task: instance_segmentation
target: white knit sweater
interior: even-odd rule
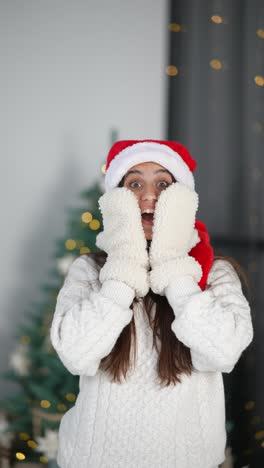
[[[89,255],[83,255],[73,262],[57,299],[57,305],[51,329],[51,340],[60,358],[68,370],[75,375],[80,375],[80,390],[75,406],[64,415],[60,426],[58,464],[62,468],[214,468],[223,461],[226,441],[225,420],[225,405],[222,372],[231,372],[242,352],[252,340],[253,334],[249,305],[242,293],[240,282],[234,268],[225,260],[215,260],[209,276],[206,290],[202,292],[191,276],[182,277],[172,286],[167,289],[166,294],[176,316],[171,329],[183,343],[190,348],[194,371],[191,376],[182,375],[182,383],[165,387],[159,386],[156,373],[157,353],[153,347],[152,332],[141,302],[132,311],[129,307],[134,297],[134,291],[122,282],[108,281],[101,285],[98,279],[99,268]],[[135,370],[129,372],[127,380],[120,384],[111,382],[106,373],[98,369],[101,359],[109,354],[122,330],[131,320],[133,313],[135,318],[137,341],[137,357]]]

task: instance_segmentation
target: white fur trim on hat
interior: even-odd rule
[[[180,182],[188,186],[193,190],[195,186],[194,179],[192,172],[179,154],[167,146],[165,145],[153,142],[143,142],[141,143],[137,143],[130,146],[119,152],[111,162],[106,172],[105,179],[105,190],[106,192],[118,186],[119,183],[128,170],[135,165],[146,162],[153,162],[159,164],[164,167],[175,177],[176,181]]]

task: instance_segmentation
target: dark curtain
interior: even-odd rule
[[[264,298],[262,282],[264,278],[264,195],[263,191],[264,177],[264,0],[171,0],[168,26],[170,49],[167,66],[168,82],[168,108],[167,139],[179,141],[186,145],[197,162],[195,173],[196,187],[200,199],[198,217],[207,224],[215,252],[235,258],[246,271],[250,280],[250,292],[245,292],[251,304],[254,328],[254,341],[244,353],[231,374],[224,374],[226,397],[228,443],[232,450],[234,467],[264,467]]]

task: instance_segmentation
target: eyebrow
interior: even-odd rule
[[[143,175],[143,173],[141,171],[137,170],[131,170],[126,173],[125,178],[129,176],[131,174],[136,174]],[[171,176],[172,176],[170,172],[166,169],[159,169],[154,172],[154,174],[162,173],[166,173],[170,175]]]

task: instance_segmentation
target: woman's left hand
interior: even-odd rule
[[[162,192],[157,202],[154,216],[154,220],[152,240],[150,250],[150,265],[152,269],[150,272],[150,283],[152,291],[161,295],[165,295],[164,291],[171,279],[184,275],[192,275],[198,283],[202,276],[202,269],[200,264],[192,257],[187,254],[200,240],[195,225],[195,218],[199,203],[198,194],[187,186],[177,181]]]

